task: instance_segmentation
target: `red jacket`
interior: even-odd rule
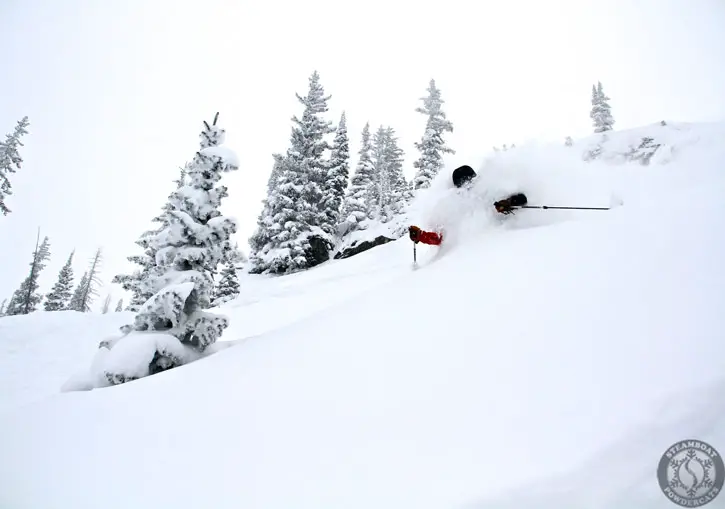
[[[435,232],[430,232],[421,230],[418,240],[422,243],[430,245],[440,245],[442,241],[442,235]]]

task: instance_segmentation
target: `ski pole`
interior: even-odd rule
[[[562,206],[549,206],[543,205],[539,206],[529,205],[525,205],[520,208],[541,209],[559,209],[582,210],[612,210],[608,207],[584,207]]]
[[[414,241],[413,246],[413,251],[414,259],[414,263],[417,263],[416,245],[416,244]]]

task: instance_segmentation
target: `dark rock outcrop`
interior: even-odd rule
[[[334,255],[334,259],[342,259],[350,257],[368,250],[374,247],[385,244],[396,239],[394,239],[381,235],[374,239],[355,243],[339,251]]]
[[[329,260],[330,258],[330,249],[332,248],[327,241],[320,236],[315,235],[308,237],[310,248],[304,253],[308,261],[309,267],[313,267]]]

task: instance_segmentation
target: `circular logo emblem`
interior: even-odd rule
[[[659,463],[657,474],[660,487],[669,500],[678,505],[685,507],[699,507],[711,502],[722,491],[725,480],[725,466],[719,453],[711,445],[699,440],[683,440],[671,446],[663,455]]]

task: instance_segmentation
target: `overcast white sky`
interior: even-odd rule
[[[0,219],[0,300],[9,297],[26,275],[38,228],[51,239],[52,259],[40,282],[46,292],[72,249],[77,249],[74,268],[79,278],[98,246],[105,250],[103,280],[132,267],[125,258],[137,252],[134,241],[162,206],[181,165],[194,156],[202,123],[219,111],[229,146],[240,154],[241,170],[224,178],[231,192],[222,209],[240,221],[239,244],[246,253],[272,164],[271,153],[287,149],[292,115],[302,113],[294,93],[306,94],[308,76],[317,69],[326,92],[331,95],[329,118],[336,122],[346,109],[353,155],[358,149],[363,123],[393,125],[406,153],[406,174],[412,176],[412,162],[417,156],[413,144],[422,134],[425,119],[415,111],[431,77],[435,78],[456,131],[447,140],[458,153],[448,158],[449,169],[465,162],[477,166],[492,146],[534,139],[558,140],[590,134],[589,103],[592,84],[601,79],[619,129],[665,120],[679,121],[725,120],[725,3],[720,0],[509,0],[477,2],[466,0],[273,1],[173,0],[3,0],[0,4],[0,46],[3,50],[0,84],[0,136],[11,131],[23,115],[30,116],[30,134],[24,138],[24,167],[13,178],[14,195],[7,202],[13,213]],[[109,289],[117,299],[124,293],[111,284],[103,288],[98,306]]]

